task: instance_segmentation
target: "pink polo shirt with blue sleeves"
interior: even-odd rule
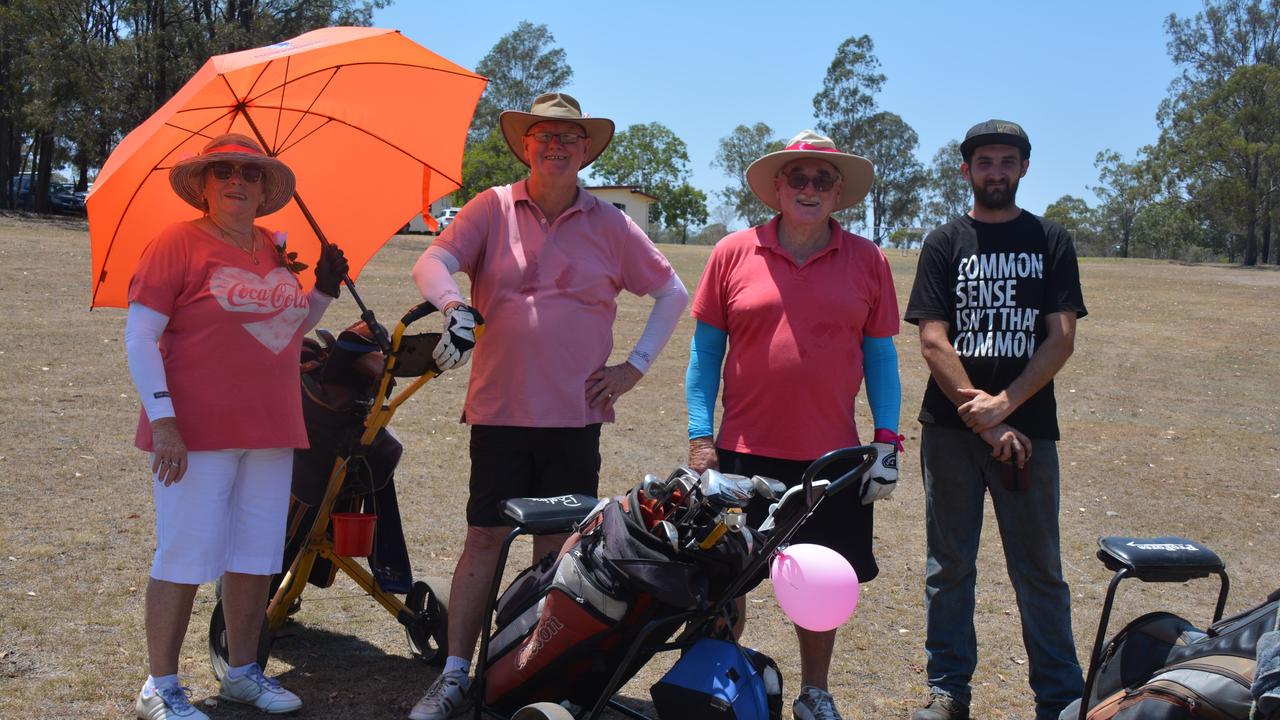
[[[858,444],[854,402],[863,380],[862,338],[898,335],[898,308],[889,263],[879,248],[867,239],[844,230],[831,219],[832,238],[826,247],[798,265],[778,242],[779,215],[769,223],[730,234],[718,242],[710,256],[692,303],[692,317],[728,333],[728,349],[723,370],[723,417],[715,446],[737,452],[791,460],[812,460],[833,449]]]
[[[588,376],[605,365],[612,351],[617,296],[624,290],[644,296],[667,284],[673,275],[672,267],[645,234],[623,212],[580,189],[574,204],[549,224],[522,182],[489,189],[470,200],[435,242],[456,258],[472,282],[472,302],[487,324],[473,354],[463,421],[472,424],[526,427],[580,427],[614,420],[613,409],[588,407],[586,394]]]

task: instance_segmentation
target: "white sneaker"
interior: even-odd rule
[[[843,720],[836,708],[833,698],[828,691],[805,685],[802,689],[801,695],[793,702],[793,719],[798,720]]]
[[[135,707],[137,720],[209,720],[208,716],[190,704],[189,699],[190,689],[179,686],[168,686],[155,689],[154,693],[148,696],[145,691],[140,692]]]
[[[274,714],[294,712],[301,708],[302,702],[298,696],[282,687],[279,682],[272,678],[267,678],[258,664],[254,662],[245,674],[235,678],[223,677],[218,696],[225,700],[251,705],[264,712]]]
[[[444,720],[461,716],[471,707],[471,701],[468,693],[469,687],[469,678],[464,670],[441,674],[410,712],[409,720]]]

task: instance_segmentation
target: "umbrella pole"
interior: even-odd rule
[[[351,294],[361,311],[361,319],[370,329],[383,352],[388,353],[392,352],[392,345],[385,329],[377,322],[373,311],[364,304],[349,276],[343,275],[343,282]],[[330,244],[316,221],[299,194],[295,192],[294,199],[306,219],[320,241],[322,248]]]
[[[376,322],[373,311],[364,304],[349,276],[344,275],[343,281],[361,311],[361,319],[370,329],[375,339],[384,353],[390,353],[392,349],[391,341],[384,328]],[[295,191],[293,197],[302,213],[320,241],[322,249],[330,244],[316,221],[299,194]],[[267,148],[269,145],[257,126],[252,117],[246,110],[243,102],[236,107],[236,112],[245,119],[262,147]]]

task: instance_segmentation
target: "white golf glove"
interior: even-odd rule
[[[864,505],[889,497],[896,488],[898,476],[897,457],[900,441],[895,434],[892,442],[873,442],[872,446],[876,452],[875,462],[863,477],[860,493],[861,500]],[[877,440],[886,440],[888,433],[877,430]]]
[[[476,342],[475,331],[477,325],[475,311],[467,305],[455,305],[445,313],[444,330],[433,352],[433,358],[438,368],[443,371],[463,365],[467,362]]]

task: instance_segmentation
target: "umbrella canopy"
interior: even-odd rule
[[[294,198],[282,209],[257,220],[263,227],[288,232],[288,247],[313,266],[324,238],[344,248],[353,278],[386,241],[432,201],[459,188],[465,137],[486,79],[427,50],[392,30],[356,27],[319,29],[275,45],[212,57],[177,94],[117,146],[98,175],[87,201],[92,249],[92,307],[125,307],[130,279],[143,249],[169,223],[198,217],[200,212],[183,202],[169,186],[168,173],[174,162],[196,155],[212,137],[235,131],[256,138],[267,152],[288,164],[298,178]],[[309,285],[312,273],[303,272],[300,278]]]

